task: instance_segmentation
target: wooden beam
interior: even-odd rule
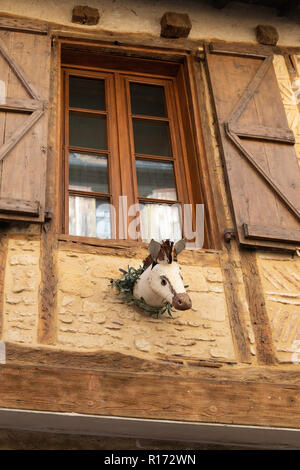
[[[38,201],[32,202],[34,201],[29,201],[7,198],[0,197],[0,212],[9,213],[13,213],[32,216],[33,217],[38,217],[40,210],[40,205]]]
[[[243,250],[241,248],[241,262],[245,287],[249,308],[250,315],[255,339],[257,358],[259,364],[265,364],[269,365],[276,364],[276,360],[273,345],[272,335],[268,315],[266,310],[264,292],[261,284],[260,275],[258,269],[255,251]]]
[[[243,226],[246,239],[247,238],[255,238],[275,240],[285,242],[294,242],[300,244],[300,229],[291,229],[293,228],[286,229],[282,227],[272,226],[264,226],[258,225],[244,224]]]
[[[31,346],[15,343],[5,342],[6,356],[6,365],[25,367],[46,367],[50,369],[60,368],[72,370],[76,369],[92,372],[116,372],[124,374],[129,373],[144,375],[170,376],[184,379],[189,377],[200,380],[204,379],[233,382],[254,383],[265,383],[281,385],[295,385],[300,387],[299,366],[281,365],[276,367],[248,365],[230,366],[216,360],[200,360],[189,357],[158,354],[150,359],[108,350],[78,351],[54,348],[46,345]]]
[[[48,30],[48,26],[46,23],[42,23],[37,21],[32,21],[28,19],[15,18],[5,17],[1,13],[0,24],[0,29],[4,29],[6,30],[22,32],[34,34],[47,34]]]
[[[238,360],[243,363],[251,363],[250,344],[246,332],[246,326],[242,316],[243,308],[242,302],[238,288],[239,283],[236,271],[236,263],[231,252],[231,246],[227,244],[227,251],[224,250],[221,256],[221,263],[224,276],[224,288],[232,335],[233,340],[236,348]]]
[[[274,46],[259,44],[248,44],[236,42],[217,41],[209,43],[209,48],[211,52],[224,54],[237,55],[247,57],[247,56],[252,57],[263,58],[267,55],[274,54],[299,54],[300,48],[298,47],[294,47]]]
[[[0,110],[3,111],[25,112],[26,113],[35,111],[41,107],[41,105],[40,101],[36,100],[25,99],[19,98],[13,98],[5,97],[4,99],[0,98]]]
[[[58,276],[57,272],[56,259],[57,237],[51,233],[46,233],[43,229],[41,237],[41,259],[40,263],[41,273],[41,284],[39,300],[40,306],[40,311],[38,325],[38,342],[42,344],[55,344],[56,338],[56,326],[57,304],[56,306]]]
[[[6,408],[93,414],[98,415],[188,421],[288,427],[300,428],[300,406],[299,402],[300,386],[296,385],[254,382],[222,381],[215,379],[203,379],[175,377],[149,374],[111,371],[91,371],[75,369],[4,365],[0,369],[0,406]]]
[[[254,139],[260,139],[277,142],[284,142],[290,144],[295,144],[295,137],[293,132],[291,129],[275,128],[260,125],[258,126],[247,125],[247,128],[239,123],[235,122],[230,122],[232,123],[228,123],[228,131],[236,134],[240,137],[244,137]]]
[[[61,186],[60,171],[61,163],[60,159],[61,155],[61,140],[60,131],[62,119],[59,93],[61,92],[60,79],[61,74],[60,65],[60,44],[55,44],[52,49],[50,69],[51,73],[50,82],[49,110],[48,142],[45,205],[53,216],[51,220],[47,220],[44,224],[41,233],[41,252],[40,259],[41,281],[39,293],[39,299],[38,342],[42,344],[54,344],[56,339],[57,303],[57,284],[58,280],[57,267],[57,255],[58,239],[57,235],[61,230],[60,220],[61,202]]]
[[[6,235],[2,234],[0,236],[0,339],[2,338],[3,330],[3,321],[4,313],[3,315],[4,295],[4,291],[5,271],[7,254],[8,246],[8,240]]]

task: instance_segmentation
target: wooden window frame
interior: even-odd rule
[[[184,178],[179,176],[179,164],[174,165],[175,179],[178,186],[185,185],[186,191],[178,188],[178,198],[182,203],[205,204],[205,212],[204,249],[220,249],[222,244],[216,219],[210,183],[208,179],[208,170],[203,139],[199,105],[195,77],[194,62],[198,59],[188,51],[182,51],[157,48],[122,46],[67,39],[56,39],[59,45],[59,50],[67,51],[61,57],[60,63],[61,71],[59,95],[63,98],[62,88],[64,84],[63,69],[72,70],[76,75],[76,71],[91,76],[95,73],[101,73],[98,62],[105,58],[115,60],[115,54],[120,62],[121,74],[124,79],[129,80],[134,76],[134,81],[146,82],[150,76],[151,83],[170,80],[174,86],[173,106],[178,108],[183,104],[184,109],[181,114],[172,111],[177,121],[176,125],[181,137],[182,145],[181,172],[184,168]],[[68,240],[93,245],[108,245],[113,246],[119,241],[124,242],[130,245],[143,244],[141,240],[135,241],[117,238],[109,239],[102,239],[70,235],[65,232],[66,225],[62,205],[60,211],[60,219],[57,225],[60,240]],[[99,54],[95,63],[89,64],[88,54]],[[118,215],[118,202],[113,195],[110,187],[111,199]],[[138,67],[142,64],[146,66],[146,71],[141,72]],[[83,64],[76,54],[83,54],[84,59]],[[65,115],[63,99],[61,99],[62,106],[61,115]],[[173,138],[175,142],[178,138],[173,128]],[[105,72],[110,73],[109,63],[105,68]],[[117,225],[116,235],[120,234],[120,229]],[[71,56],[71,60],[64,60],[67,55]],[[64,133],[61,125],[61,142]],[[60,175],[60,181],[64,180],[64,175]],[[64,187],[64,194],[60,194],[60,198],[64,196],[66,189]],[[137,185],[136,178],[133,178],[134,184]],[[132,147],[132,135],[129,143]],[[178,153],[178,141],[175,145]],[[131,62],[131,69],[127,66]],[[133,148],[130,155],[134,155]],[[154,66],[159,67],[153,71]],[[172,201],[159,201],[169,203]],[[143,157],[137,154],[137,158]],[[167,157],[161,159],[167,161]],[[123,184],[120,180],[119,185]]]

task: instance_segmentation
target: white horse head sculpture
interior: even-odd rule
[[[185,240],[181,240],[175,244],[167,240],[161,243],[152,240],[148,248],[150,255],[144,261],[144,266],[145,270],[139,279],[136,283],[133,291],[133,295],[138,298],[143,298],[148,305],[155,307],[159,307],[168,301],[176,310],[186,310],[192,308],[192,302],[184,287],[183,280],[180,267],[177,263],[177,256],[185,247]]]

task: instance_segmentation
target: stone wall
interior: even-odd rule
[[[60,250],[59,257],[58,332],[57,336],[58,344],[62,346],[87,349],[99,348],[147,357],[166,355],[200,359],[218,359],[232,362],[235,357],[231,338],[225,297],[222,282],[221,268],[217,264],[217,256],[212,254],[211,266],[195,265],[182,265],[182,273],[193,303],[193,309],[183,312],[174,312],[171,319],[166,313],[158,318],[144,313],[133,306],[124,304],[116,293],[110,286],[110,279],[120,277],[119,268],[127,268],[128,263],[137,269],[142,263],[142,259],[129,260],[124,257],[100,256]]]

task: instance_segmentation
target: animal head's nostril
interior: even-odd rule
[[[191,308],[192,307],[192,303],[190,298],[188,294],[184,293],[182,293],[174,296],[173,299],[172,304],[175,309],[180,310],[186,310]]]

